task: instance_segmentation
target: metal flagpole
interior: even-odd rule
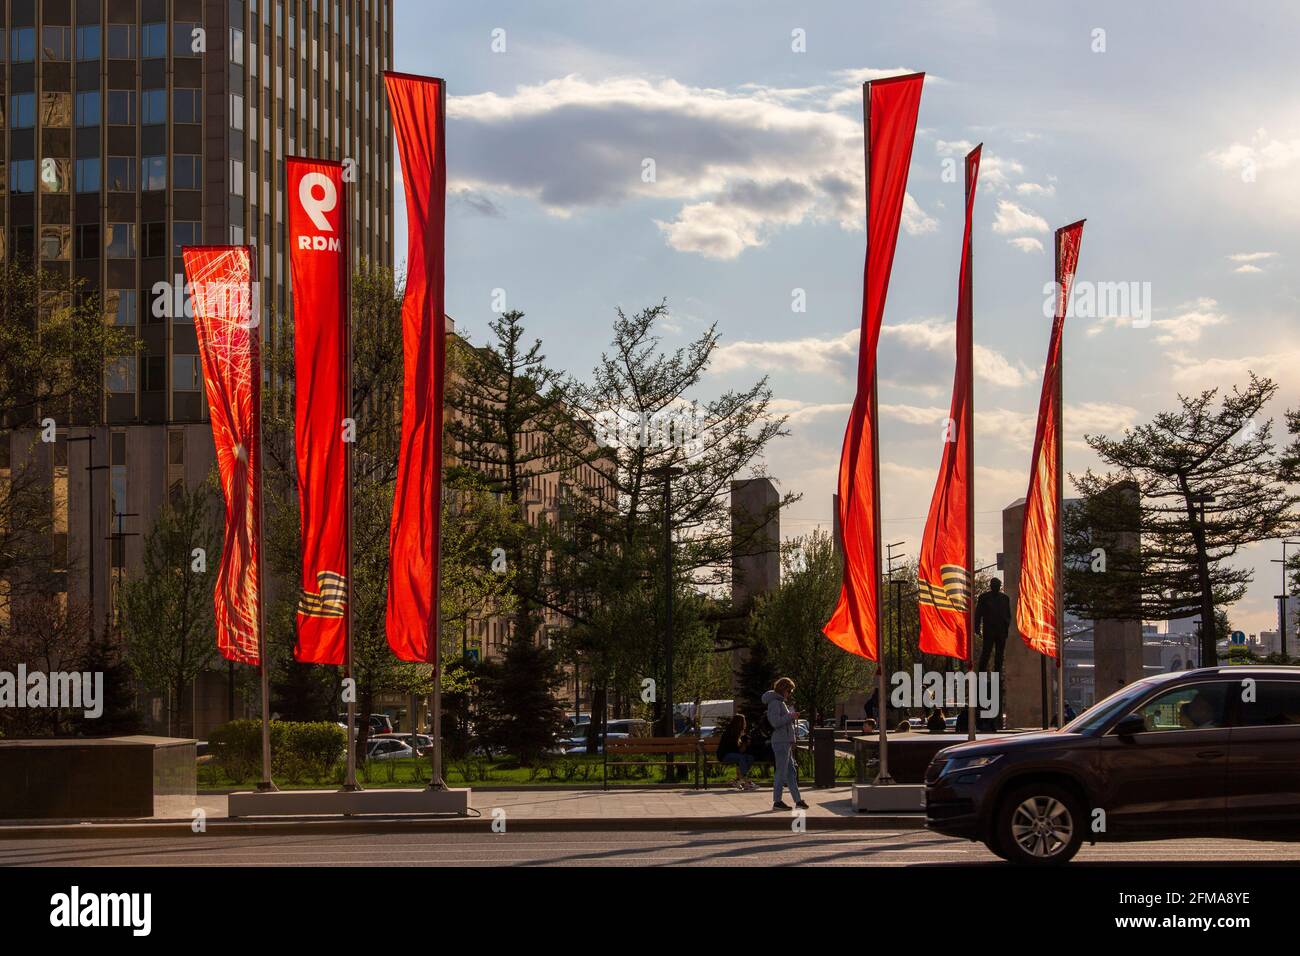
[[[973,444],[974,439],[973,388],[973,300],[972,291],[973,231],[966,244],[965,270],[967,279],[960,291],[968,324],[967,340],[960,360],[965,367],[965,379],[967,388],[965,421],[961,425],[965,442],[965,462],[967,497],[966,508],[966,551],[968,570],[965,619],[968,644],[967,667],[967,735],[969,740],[975,740],[976,734],[974,691],[978,680],[974,667],[974,575],[975,565],[974,542],[974,467]],[[973,186],[969,156],[966,163],[965,184],[967,208],[971,205]]]
[[[257,559],[258,645],[261,709],[262,776],[257,788],[261,792],[270,792],[278,789],[273,782],[271,768],[269,685],[269,666],[266,637],[264,551],[262,538],[265,525],[263,436],[263,387],[259,345],[259,367],[256,373],[258,395],[256,460],[257,464],[258,524]],[[255,247],[248,245],[250,310],[249,319],[250,346],[253,335],[262,337],[263,325],[260,321],[252,322],[255,313],[260,316],[261,304],[256,294],[258,285],[255,279],[258,266]]]
[[[1061,297],[1060,306],[1062,317],[1055,385],[1056,394],[1054,412],[1055,419],[1056,469],[1055,547],[1056,553],[1055,609],[1056,613],[1056,715],[1058,728],[1064,727],[1064,679],[1063,556],[1062,525],[1063,493],[1063,386],[1064,364],[1064,319],[1068,304],[1064,295],[1064,278],[1060,269],[1061,230],[1056,230],[1055,241],[1057,294]]]
[[[439,499],[433,503],[435,510],[433,521],[436,544],[435,560],[432,575],[432,593],[434,624],[432,655],[434,665],[431,721],[432,725],[431,772],[430,790],[448,790],[442,775],[441,641],[442,623],[440,593],[442,490],[442,465],[441,454],[436,464],[439,476]],[[439,80],[440,103],[436,119],[438,160],[445,160],[446,82]],[[437,427],[441,430],[443,417],[442,402],[445,386],[445,359],[442,367],[435,369],[438,403]],[[443,328],[434,327],[434,336],[444,334]],[[433,320],[440,323],[445,322],[444,316],[438,314]],[[436,438],[440,451],[442,447],[440,433]]]
[[[360,736],[357,724],[353,629],[354,620],[353,601],[355,591],[353,541],[353,497],[354,483],[353,460],[353,441],[344,441],[346,485],[345,505],[346,521],[345,660],[345,678],[352,692],[346,706],[349,732],[344,790],[355,791],[362,789],[356,780],[357,746]],[[344,401],[348,419],[355,421],[352,400],[352,379],[353,349],[351,323],[352,318],[351,307],[352,253],[350,208],[348,182],[342,179],[341,221],[344,225],[348,239],[344,253],[346,263],[344,281],[344,328],[346,359],[344,379]],[[343,426],[340,422],[340,437]]]
[[[874,783],[878,785],[888,785],[894,783],[888,772],[887,697],[887,690],[885,670],[886,660],[880,626],[883,608],[880,594],[881,526],[880,478],[877,418],[878,412],[877,389],[877,375],[873,373],[870,399],[872,439],[873,525],[873,568],[877,655],[877,710],[879,761],[878,773]],[[868,209],[866,220],[869,226],[870,184],[870,82],[863,84],[865,198]],[[867,243],[870,249],[871,237],[868,230]]]

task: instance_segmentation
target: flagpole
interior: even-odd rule
[[[440,368],[435,369],[438,404],[437,425],[438,430],[434,438],[440,453],[435,465],[439,479],[437,500],[432,503],[434,508],[433,523],[436,544],[432,574],[432,612],[434,618],[432,656],[433,661],[432,726],[432,761],[430,790],[440,791],[448,789],[442,774],[441,649],[442,622],[440,596],[442,490],[442,442],[443,412],[442,401],[445,389],[445,352]],[[438,160],[441,168],[445,169],[445,140],[446,82],[439,79],[440,104],[436,119]],[[445,334],[445,315],[435,315],[434,322],[433,333],[435,337]],[[440,268],[438,281],[445,281],[445,276]]]
[[[1063,556],[1062,525],[1063,493],[1063,388],[1064,366],[1064,335],[1065,317],[1069,304],[1065,295],[1064,278],[1061,272],[1061,242],[1062,230],[1058,229],[1055,235],[1056,279],[1057,293],[1060,297],[1061,324],[1058,359],[1055,380],[1055,390],[1056,394],[1054,412],[1055,422],[1056,486],[1055,491],[1057,502],[1055,513],[1056,586],[1055,591],[1056,631],[1056,659],[1055,666],[1056,688],[1056,727],[1064,727],[1064,679]]]
[[[890,785],[894,783],[888,769],[887,699],[886,664],[881,628],[883,610],[881,596],[881,525],[880,470],[878,432],[878,375],[873,372],[870,400],[870,425],[871,429],[873,508],[872,568],[875,610],[877,681],[877,709],[879,764],[875,785]],[[870,82],[863,85],[864,143],[864,176],[868,250],[872,239],[869,232],[871,188],[870,167],[871,163]],[[871,259],[868,251],[867,262]]]
[[[271,768],[269,686],[269,671],[266,641],[264,556],[262,539],[265,525],[263,435],[263,391],[260,338],[263,331],[261,322],[249,322],[250,347],[253,335],[259,336],[258,366],[255,372],[258,398],[256,460],[257,464],[258,532],[256,567],[257,581],[258,652],[260,673],[262,773],[258,786],[259,792],[269,792],[277,790],[272,778]],[[254,278],[257,274],[256,248],[248,245],[249,270],[250,320],[256,315],[260,316],[261,305],[254,294],[257,284]]]
[[[353,441],[344,441],[346,488],[345,500],[346,532],[345,647],[345,678],[350,686],[351,692],[347,705],[348,732],[350,736],[348,746],[344,790],[355,791],[362,789],[357,782],[357,746],[360,736],[357,725],[356,702],[357,691],[354,672],[353,601],[355,592],[353,542],[353,495],[354,491],[353,446],[355,439],[355,424],[352,391],[352,377],[353,355],[351,297],[352,265],[352,221],[350,217],[350,194],[347,178],[342,178],[342,188],[340,221],[347,237],[342,257],[345,263],[345,275],[343,280],[344,312],[343,331],[345,339],[344,399],[347,419],[353,422]]]
[[[965,367],[967,388],[965,419],[961,426],[964,432],[967,499],[966,504],[966,550],[969,572],[965,614],[966,632],[968,644],[967,667],[967,735],[969,740],[976,739],[975,707],[972,698],[977,682],[974,667],[974,600],[975,596],[974,509],[975,505],[973,444],[974,440],[973,327],[973,228],[966,241],[965,262],[966,280],[960,292],[968,325],[966,339],[960,360]],[[972,194],[974,187],[971,174],[970,155],[965,166],[966,203],[969,217],[972,206]]]

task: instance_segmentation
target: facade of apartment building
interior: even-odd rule
[[[30,428],[0,432],[0,473],[28,454],[49,474],[57,556],[67,558],[60,585],[71,601],[90,602],[95,628],[110,628],[115,586],[142,566],[143,538],[175,485],[197,486],[209,475],[214,459],[193,321],[175,306],[182,245],[244,243],[256,248],[265,344],[280,342],[291,320],[283,159],[296,154],[330,158],[350,165],[353,261],[393,266],[393,151],[381,72],[392,62],[391,0],[1,0],[0,5],[0,110],[4,132],[0,153],[0,256],[26,259],[101,292],[107,320],[128,330],[143,344],[138,352],[109,361],[97,421],[58,421],[58,442],[43,446]],[[226,716],[225,678],[218,672],[211,688],[197,689],[192,707],[196,730]]]

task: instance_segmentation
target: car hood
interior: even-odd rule
[[[946,759],[956,756],[979,756],[997,753],[1008,753],[1052,744],[1067,745],[1081,739],[1082,735],[1075,733],[1064,733],[1047,731],[1021,734],[990,740],[968,741],[945,748],[937,753],[935,759]]]

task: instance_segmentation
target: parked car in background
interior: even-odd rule
[[[396,732],[391,718],[385,714],[370,714],[369,719],[369,736]],[[347,714],[339,714],[337,718],[338,725],[347,728]],[[356,728],[360,728],[366,718],[358,713],[356,717]]]
[[[401,740],[389,737],[380,738],[372,738],[368,743],[367,760],[386,760],[416,757],[416,751]]]
[[[943,834],[984,842],[994,853],[1012,862],[1037,865],[1058,864],[1072,859],[1082,842],[1221,837],[1275,840],[1300,840],[1300,667],[1237,665],[1168,673],[1137,680],[1089,709],[1059,731],[1017,735],[956,745],[939,751],[925,773],[927,827]]]
[[[432,750],[433,741],[430,736],[423,734],[395,733],[385,733],[372,736],[371,740],[393,739],[398,740],[413,748],[419,756],[428,756]]]

